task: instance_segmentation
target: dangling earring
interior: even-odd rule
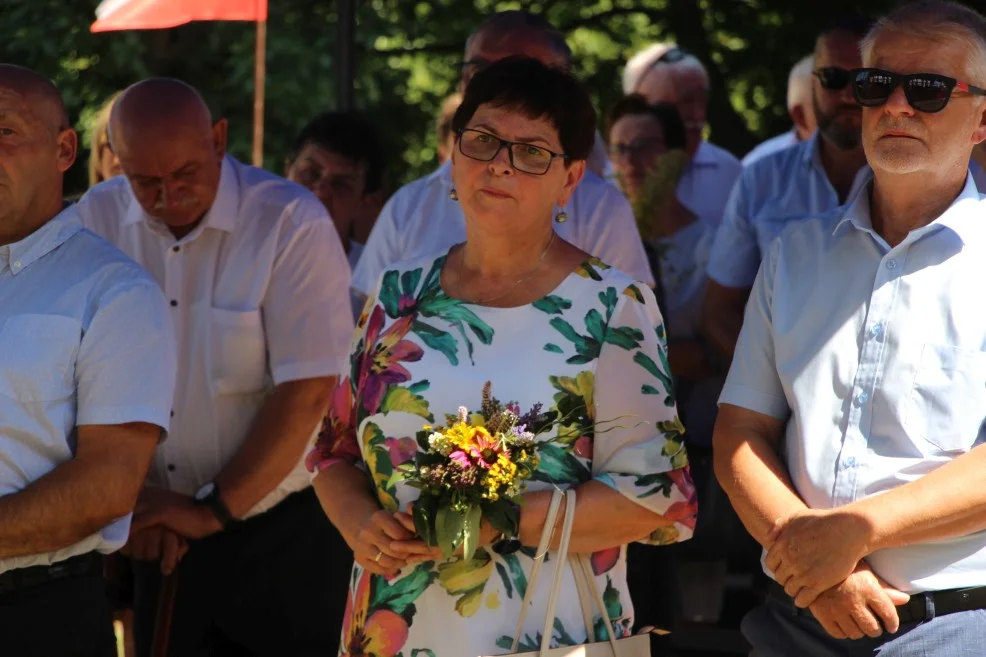
[[[450,191],[448,195],[451,200],[455,201],[459,200],[459,197],[455,188],[454,187],[450,189]]]
[[[569,219],[568,214],[563,210],[556,215],[555,220],[558,224],[564,223]]]

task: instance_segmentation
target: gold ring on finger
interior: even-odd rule
[[[378,552],[374,558],[372,559],[374,562],[379,564],[379,559],[383,556],[383,552],[379,550],[378,551]]]

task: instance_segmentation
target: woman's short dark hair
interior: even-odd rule
[[[548,119],[558,132],[562,148],[570,160],[585,160],[591,153],[595,137],[596,115],[588,93],[583,85],[570,74],[547,66],[535,59],[523,57],[511,57],[499,61],[483,69],[474,76],[465,91],[463,100],[453,118],[452,126],[456,132],[463,131],[481,104],[516,111],[532,119]]]
[[[634,115],[645,115],[653,117],[660,123],[667,148],[673,150],[686,148],[686,130],[683,120],[674,104],[665,102],[653,104],[649,104],[645,98],[638,94],[631,94],[620,99],[609,111],[607,126],[607,134],[611,131],[614,125],[623,117]]]

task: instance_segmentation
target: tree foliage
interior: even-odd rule
[[[391,152],[391,182],[396,186],[434,168],[434,118],[444,97],[454,89],[465,39],[477,23],[494,11],[521,8],[545,15],[567,34],[576,56],[576,71],[589,86],[601,112],[619,98],[623,64],[630,55],[655,40],[673,40],[708,63],[713,85],[710,113],[712,139],[740,155],[760,140],[788,128],[784,97],[789,66],[812,49],[816,30],[836,14],[864,7],[873,13],[885,9],[892,0],[830,0],[824,3],[797,3],[786,0],[540,0],[507,2],[498,0],[360,0],[357,12],[356,45],[356,106],[376,118]],[[230,119],[230,149],[236,156],[249,161],[253,103],[254,25],[247,23],[196,23],[169,30],[91,34],[89,30],[98,0],[1,0],[0,60],[33,68],[55,80],[85,138],[92,115],[108,95],[150,74],[180,77],[200,89],[215,113]],[[265,165],[278,173],[294,133],[316,112],[336,108],[337,8],[335,0],[269,0]],[[81,162],[72,172],[70,186],[78,190],[86,184]]]

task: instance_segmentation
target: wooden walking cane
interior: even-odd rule
[[[178,566],[171,574],[163,578],[159,595],[157,612],[152,641],[152,648],[151,653],[152,657],[168,657],[173,615],[177,592],[178,580]]]

